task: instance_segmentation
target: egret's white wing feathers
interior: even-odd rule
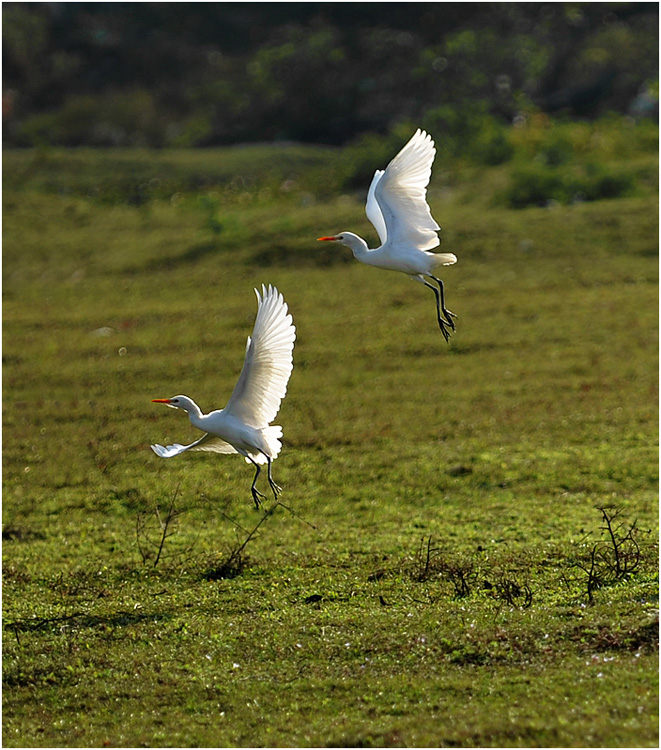
[[[431,169],[435,154],[434,142],[427,133],[418,129],[412,138],[392,160],[385,171],[374,184],[374,197],[385,224],[388,246],[411,245],[421,250],[429,250],[440,244],[436,233],[440,228],[432,216],[426,197],[426,191],[431,175]]]
[[[387,241],[387,228],[380,208],[375,196],[376,187],[381,178],[386,170],[377,170],[375,173],[369,189],[367,199],[365,211],[368,218],[376,230],[380,239],[382,245]]]
[[[288,381],[293,367],[292,355],[295,338],[295,328],[283,297],[275,287],[262,285],[262,294],[257,289],[258,309],[252,335],[248,340],[244,364],[237,383],[223,413],[231,414],[252,427],[263,428],[275,418],[286,393]]]
[[[226,454],[238,453],[238,451],[230,444],[218,437],[205,433],[200,439],[188,445],[174,444],[168,446],[164,446],[157,444],[150,446],[157,455],[164,458],[169,458],[189,450],[194,451],[205,451]]]

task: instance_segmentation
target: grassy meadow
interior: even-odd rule
[[[362,207],[371,172],[384,164],[363,152],[291,145],[192,151],[8,151],[4,152],[3,337],[3,746],[208,746],[657,747],[658,736],[658,163],[655,149],[617,147],[592,157],[631,179],[616,198],[508,207],[515,167],[436,163],[429,192],[433,214],[442,226],[442,247],[460,260],[444,272],[448,307],[458,315],[456,332],[447,346],[437,327],[432,293],[404,277],[360,265],[345,248],[315,238],[348,229],[376,241]],[[250,494],[253,469],[237,456],[191,454],[164,461],[150,452],[149,443],[187,442],[196,436],[185,415],[149,402],[185,392],[207,410],[224,405],[239,373],[257,307],[253,287],[272,282],[283,292],[297,327],[293,374],[277,422],[284,427],[284,448],[273,469],[285,504],[255,511]]]

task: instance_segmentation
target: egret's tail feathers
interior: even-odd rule
[[[263,429],[262,433],[269,447],[270,453],[270,458],[275,459],[278,455],[282,447],[281,440],[283,433],[282,427],[278,425],[272,425]]]
[[[450,253],[434,253],[434,266],[447,265],[451,265],[457,262],[457,258],[454,254]]]
[[[273,425],[265,427],[261,431],[261,436],[264,438],[269,455],[272,460],[277,457],[282,447],[280,439],[283,434],[282,426],[277,425]],[[266,464],[268,460],[264,452],[257,452],[253,453],[248,453],[249,457],[245,457],[247,462],[253,462],[259,464]]]

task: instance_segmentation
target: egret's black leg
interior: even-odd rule
[[[446,341],[449,342],[450,333],[445,326],[449,325],[454,331],[454,325],[451,320],[445,320],[441,315],[441,296],[439,295],[439,291],[434,285],[423,279],[423,283],[434,292],[436,300],[437,318],[440,330]]]
[[[256,468],[256,472],[251,486],[251,492],[257,509],[261,508],[260,507],[261,501],[266,499],[266,496],[259,492],[256,488],[256,483],[261,470],[261,466],[251,459],[250,460]]]
[[[268,480],[276,500],[278,499],[278,495],[282,490],[282,488],[274,482],[271,472],[272,467],[272,463],[271,459],[267,457],[268,467]]]
[[[445,315],[446,321],[449,324],[453,331],[455,330],[455,325],[451,318],[458,317],[454,313],[448,310],[445,306],[444,290],[444,286],[443,281],[432,275],[429,276],[436,281],[439,287],[440,293],[440,306],[443,313]]]

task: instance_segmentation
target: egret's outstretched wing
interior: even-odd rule
[[[436,152],[433,141],[427,133],[418,129],[412,138],[392,160],[374,186],[374,196],[385,223],[388,244],[399,245],[412,245],[422,250],[429,250],[440,244],[436,233],[440,228],[432,216],[426,197],[426,189],[430,180],[432,163]]]
[[[224,454],[239,453],[233,446],[218,437],[205,433],[200,439],[186,446],[179,444],[164,446],[157,444],[149,446],[159,456],[165,458],[169,458],[186,451],[203,451],[214,452]]]
[[[376,170],[368,192],[365,211],[368,218],[376,230],[380,239],[382,245],[386,242],[387,236],[387,231],[385,222],[380,208],[375,196],[376,187],[384,173],[384,170]]]
[[[295,338],[295,328],[283,297],[275,287],[262,285],[262,294],[255,290],[258,301],[258,310],[252,335],[248,340],[244,364],[237,383],[223,412],[235,416],[249,426],[263,428],[275,418],[286,392],[293,365],[293,349]]]

